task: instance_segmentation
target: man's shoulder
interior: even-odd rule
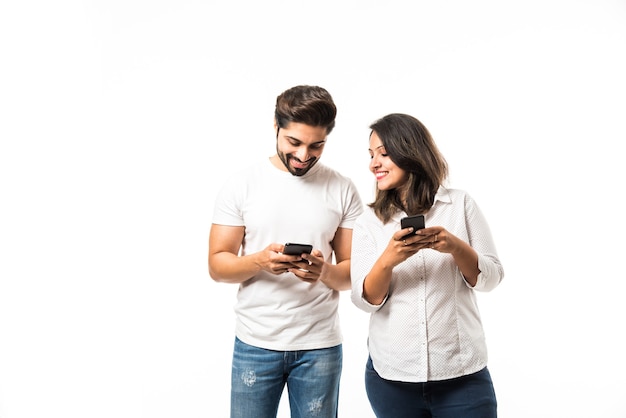
[[[321,163],[318,163],[319,168],[317,174],[318,175],[333,179],[336,179],[343,182],[352,183],[352,179],[345,175],[337,169],[333,168]]]
[[[257,162],[250,165],[242,166],[233,169],[228,173],[226,174],[228,179],[239,181],[245,181],[251,179],[257,179],[263,175],[268,172],[266,163]]]

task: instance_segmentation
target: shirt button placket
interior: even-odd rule
[[[424,374],[419,378],[424,379],[427,379],[428,362],[428,345],[427,340],[428,336],[427,327],[427,314],[425,302],[426,292],[426,275],[425,264],[423,256],[420,251],[418,254],[418,266],[417,270],[419,275],[418,288],[418,308],[419,322],[418,322],[420,342],[419,347],[419,357],[423,363],[420,366],[420,374]]]

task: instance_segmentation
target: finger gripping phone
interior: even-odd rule
[[[401,228],[403,229],[409,227],[414,227],[414,232],[420,229],[425,228],[425,222],[424,215],[415,215],[411,216],[405,217],[401,219]],[[402,238],[404,239],[408,237],[414,233],[410,233]]]
[[[286,243],[284,247],[284,249],[283,254],[292,255],[300,255],[304,253],[310,254],[312,250],[312,245],[306,244],[290,243]]]

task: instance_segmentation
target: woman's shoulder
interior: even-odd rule
[[[471,195],[467,191],[463,189],[455,188],[440,186],[440,187],[437,193],[437,197],[441,200],[450,200],[471,198]]]
[[[365,223],[370,223],[378,219],[373,208],[368,204],[364,204],[366,205],[363,205],[363,211],[359,216],[357,220],[358,222]]]
[[[356,221],[360,225],[369,228],[384,229],[387,224],[395,222],[395,223],[399,223],[400,213],[394,215],[390,221],[386,224],[379,218],[374,209],[367,204],[363,206],[363,211]]]

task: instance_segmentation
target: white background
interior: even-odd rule
[[[322,161],[353,178],[366,202],[370,201],[374,179],[368,171],[368,124],[391,111],[416,115],[431,131],[451,166],[450,185],[469,191],[487,215],[507,274],[500,288],[479,298],[490,351],[490,368],[496,387],[501,418],[626,417],[625,390],[624,293],[624,141],[626,137],[626,2],[621,0],[439,1],[251,1],[228,2],[181,0],[35,1],[2,0],[0,12],[0,418],[227,417],[236,285],[217,284],[208,277],[206,262],[208,234],[216,190],[233,171],[272,154],[274,147],[272,120],[275,96],[295,84],[318,84],[330,90],[340,110]],[[363,385],[367,315],[351,305],[346,291],[340,305],[345,341],[340,416],[372,418]],[[276,189],[276,199],[290,200]],[[289,416],[284,403],[279,417]]]

